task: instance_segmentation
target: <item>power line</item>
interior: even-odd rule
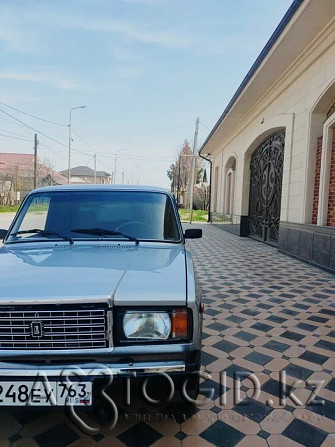
[[[25,123],[12,115],[1,109],[0,110],[0,111],[8,116],[34,131],[40,134],[62,146],[66,147],[68,146],[54,139],[46,134],[35,128]]]
[[[6,135],[0,133],[0,136],[13,139],[17,140],[26,141],[32,142],[32,140],[30,139],[15,137],[14,136]]]
[[[73,128],[72,126],[72,131],[84,144],[94,151],[95,154],[96,152],[95,148],[94,148],[81,137]]]
[[[25,138],[29,138],[28,137],[27,135],[18,134],[10,131],[8,131],[4,129],[0,129],[0,132],[4,132],[9,134],[12,135]]]
[[[41,118],[23,111],[11,106],[0,101],[0,105],[1,104],[9,108],[25,115],[38,120],[52,124],[64,127],[68,126],[66,124],[62,124],[48,120]]]

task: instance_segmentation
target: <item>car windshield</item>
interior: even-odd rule
[[[164,193],[156,192],[128,191],[104,191],[55,191],[35,193],[28,197],[16,219],[6,242],[33,241],[50,239],[55,240],[59,239],[72,241],[78,239],[108,239],[136,241],[143,240],[177,242],[181,240],[179,228],[173,204],[170,196]]]

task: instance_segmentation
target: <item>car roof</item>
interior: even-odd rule
[[[153,192],[159,192],[171,195],[171,193],[168,189],[160,187],[154,186],[133,185],[129,185],[93,184],[79,185],[62,185],[43,187],[34,190],[30,193],[37,192],[44,192],[65,191],[69,192],[73,191],[130,191]]]

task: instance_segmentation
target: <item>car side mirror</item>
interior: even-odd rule
[[[190,239],[201,238],[202,236],[202,229],[186,229],[184,234],[184,238],[186,239]]]
[[[0,229],[0,240],[3,240],[7,234],[8,230],[2,229]]]

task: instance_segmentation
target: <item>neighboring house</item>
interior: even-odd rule
[[[211,220],[227,230],[242,236],[248,236],[276,246],[283,252],[329,270],[335,273],[335,38],[335,0],[295,0],[252,67],[200,149],[202,156],[209,155],[212,162],[212,185]]]
[[[34,187],[34,154],[6,153],[0,153],[0,204],[12,204],[19,203]],[[49,185],[59,185],[66,184],[67,182],[66,178],[44,164],[38,161],[37,166],[37,187]]]
[[[95,184],[93,183],[102,184],[108,184],[112,183],[112,175],[107,172],[103,171],[96,171],[96,183],[95,180],[95,175],[94,170],[86,166],[78,166],[70,169],[71,184],[79,184],[83,183],[88,184]],[[68,170],[64,170],[59,173],[67,178],[68,174]]]

